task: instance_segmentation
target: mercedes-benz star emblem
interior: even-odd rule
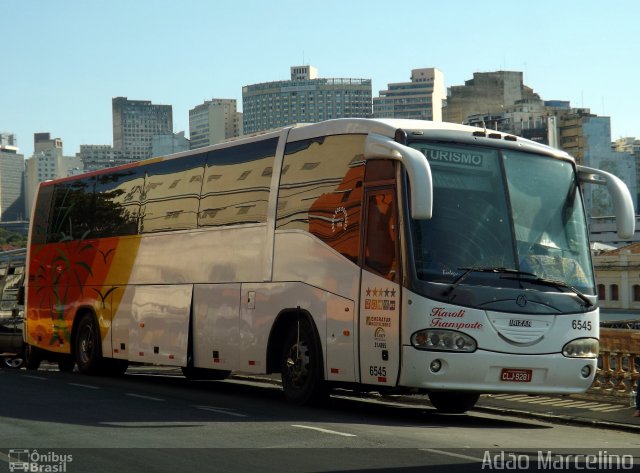
[[[519,295],[516,300],[517,305],[521,307],[525,307],[526,306],[528,301],[527,300],[526,296],[523,295]]]

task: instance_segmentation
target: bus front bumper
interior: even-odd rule
[[[559,353],[551,354],[533,354],[523,355],[496,353],[481,350],[471,353],[455,353],[418,350],[411,346],[404,346],[402,368],[398,386],[431,390],[456,391],[471,391],[483,393],[503,393],[568,394],[585,392],[592,384],[597,368],[597,358],[568,358]]]

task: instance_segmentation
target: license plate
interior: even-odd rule
[[[503,368],[501,371],[501,380],[507,382],[531,382],[532,378],[532,370],[528,369],[517,369]]]

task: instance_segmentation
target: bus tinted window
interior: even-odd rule
[[[32,227],[31,242],[34,244],[43,244],[47,242],[47,237],[54,187],[52,186],[41,186],[38,192],[34,210]]]
[[[54,186],[53,205],[53,211],[50,219],[47,237],[47,242],[58,242],[62,241],[84,239],[90,236],[93,222],[94,210],[93,194],[94,178],[87,178],[59,183]]]
[[[266,223],[269,194],[272,172],[278,139],[275,138],[208,152],[202,187],[202,197],[199,216],[199,226],[218,226],[249,223]]]
[[[202,183],[203,170],[205,155],[201,154],[194,156],[152,163],[144,167],[145,173],[144,190],[141,196],[140,229],[142,233],[196,228],[199,199]]]
[[[321,140],[315,139],[301,141],[287,144],[279,188],[276,229],[298,229],[310,232],[352,261],[357,262],[359,251],[359,238],[361,217],[362,185],[364,177],[364,159],[363,154],[365,137],[361,135],[338,135],[327,137]]]
[[[111,173],[96,176],[95,191],[95,208],[94,229],[93,236],[98,237],[132,235],[138,233],[138,221],[140,206],[140,196],[144,181],[144,175],[140,168],[133,167]]]

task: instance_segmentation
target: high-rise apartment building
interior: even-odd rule
[[[113,145],[114,150],[120,152],[125,157],[135,161],[152,157],[152,137],[157,134],[173,133],[172,105],[154,105],[149,101],[129,100],[125,97],[116,97],[112,99]]]
[[[248,134],[297,123],[314,122],[336,118],[368,118],[372,116],[371,108],[372,92],[370,79],[344,78],[317,78],[317,68],[308,65],[291,67],[291,80],[268,82],[244,86],[242,90],[243,106],[243,133]]]
[[[189,141],[185,136],[184,130],[178,133],[171,133],[157,134],[152,137],[152,156],[154,157],[167,156],[176,153],[190,150]]]
[[[12,133],[5,132],[1,132],[0,135],[0,147],[4,147],[5,149],[8,147],[18,148],[16,135]]]
[[[453,86],[449,88],[446,102],[442,114],[443,121],[455,123],[463,123],[469,116],[491,112],[498,113],[522,100],[540,101],[540,97],[530,88],[523,84],[523,73],[512,71],[496,71],[498,72],[474,73],[473,79],[465,81],[465,85],[459,86]]]
[[[9,145],[9,141],[7,138],[6,144],[0,144],[0,222],[24,220],[28,217],[26,213],[23,188],[24,176],[24,159],[23,155],[17,153],[17,148],[15,140],[15,135],[10,135],[14,138]]]
[[[38,184],[38,183],[48,180],[66,177],[80,171],[83,167],[82,162],[78,156],[63,156],[63,141],[59,138],[51,138],[50,133],[34,133],[34,154],[24,162],[25,176],[25,199],[28,216]]]
[[[610,117],[593,115],[589,113],[572,113],[565,116],[560,116],[558,125],[561,147],[575,157],[578,163],[588,167],[601,169],[611,173],[624,181],[633,197],[638,196],[638,186],[636,176],[636,158],[631,153],[614,151],[611,145],[611,124]],[[585,205],[591,217],[603,217],[613,215],[613,207],[610,195],[603,186],[587,186],[585,194]],[[637,209],[637,199],[634,203]]]
[[[50,149],[59,150],[60,155],[62,155],[63,144],[61,138],[53,138],[52,140],[50,133],[34,133],[34,154]]]
[[[131,161],[123,156],[121,152],[114,150],[112,146],[108,145],[80,145],[80,152],[76,155],[83,162],[83,169],[88,172],[117,166],[131,162]]]
[[[411,73],[410,82],[390,83],[387,89],[379,92],[379,97],[373,98],[373,117],[378,118],[403,118],[442,121],[442,109],[443,103],[446,98],[446,91],[443,72],[435,68],[423,68],[421,69],[413,69]]]
[[[640,157],[640,139],[633,137],[624,137],[618,139],[613,143],[613,147],[615,151],[626,152],[634,155]]]
[[[242,135],[242,118],[243,114],[237,111],[237,101],[234,99],[216,99],[214,98],[189,110],[190,149],[200,148],[218,143],[224,140]]]
[[[50,133],[34,133],[34,155],[28,160],[29,164],[28,168],[34,192],[37,183],[66,176],[66,174],[61,175],[60,171],[64,166],[62,165],[63,155],[63,141],[59,138],[51,138]]]

